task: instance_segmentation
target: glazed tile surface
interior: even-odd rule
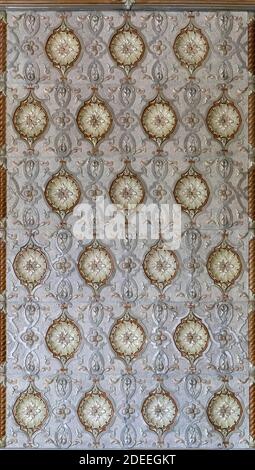
[[[97,13],[82,11],[57,12],[55,11],[8,11],[7,156],[8,165],[7,290],[8,302],[7,447],[74,448],[215,448],[224,447],[247,448],[249,444],[248,417],[249,385],[247,328],[248,324],[248,241],[247,188],[248,152],[247,109],[248,92],[247,51],[247,13],[243,12],[158,12],[143,11],[130,14],[113,11]],[[73,231],[79,205],[87,201],[93,206],[98,195],[116,204],[124,215],[128,204],[132,204],[135,212],[141,203],[169,204],[178,203],[182,206],[182,239],[180,249],[171,250],[163,238],[150,240],[77,239]]]

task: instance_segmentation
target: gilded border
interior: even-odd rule
[[[250,372],[249,403],[249,424],[250,446],[255,448],[255,382],[254,378],[255,358],[255,229],[255,143],[255,15],[251,13],[249,16],[248,29],[248,63],[249,85],[248,110],[248,131],[249,153],[248,188],[248,209],[250,233],[249,250],[249,308],[248,312],[249,316],[248,327],[249,358]]]
[[[0,447],[5,447],[6,421],[6,399],[5,376],[6,352],[6,305],[5,301],[6,279],[6,244],[5,240],[6,212],[6,185],[7,181],[6,158],[6,93],[5,89],[6,73],[6,60],[7,34],[6,13],[0,11]]]

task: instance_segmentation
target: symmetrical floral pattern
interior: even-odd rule
[[[97,290],[106,284],[110,279],[114,272],[114,265],[112,257],[110,253],[104,246],[100,245],[97,241],[94,241],[86,247],[82,252],[79,258],[78,263],[78,268],[82,277],[87,284],[91,286],[96,290]]]
[[[192,362],[201,356],[206,349],[208,345],[209,339],[209,335],[208,330],[201,320],[191,312],[181,321],[181,323],[177,327],[174,333],[174,339],[176,346],[182,355]]]
[[[235,395],[234,393],[225,386],[223,386],[220,391],[216,392],[211,399],[208,405],[207,412],[209,420],[216,430],[218,431],[225,437],[235,429],[239,424],[243,414],[242,406],[239,399]]]
[[[13,265],[16,275],[21,283],[29,289],[33,289],[38,285],[44,280],[48,270],[48,261],[46,256],[44,252],[37,246],[33,242],[29,242],[26,246],[22,247],[21,249],[17,254],[14,260]]]
[[[152,284],[162,289],[171,284],[177,273],[178,269],[178,261],[176,256],[174,252],[170,250],[165,246],[164,242],[160,240],[156,245],[152,246],[146,255],[143,262],[143,266],[144,272]]]
[[[209,189],[207,184],[203,177],[193,168],[191,167],[188,171],[183,174],[176,184],[173,192],[175,197],[176,202],[181,205],[183,210],[188,213],[191,217],[195,215],[200,212],[207,202],[209,197]]]
[[[69,318],[65,314],[61,314],[61,316],[55,320],[49,328],[47,332],[45,337],[47,345],[53,356],[58,358],[64,363],[74,356],[78,349],[80,344],[81,339],[81,335],[79,330],[75,323]]]
[[[143,348],[145,343],[146,337],[144,329],[140,323],[136,319],[132,317],[126,312],[120,319],[116,321],[111,330],[109,337],[111,345],[113,349],[119,357],[125,359],[128,363],[139,354]]]
[[[113,121],[111,113],[108,106],[96,95],[94,93],[89,100],[85,101],[83,105],[80,109],[77,116],[77,124],[79,129],[82,133],[84,137],[90,141],[93,145],[97,145],[107,134],[110,130],[112,126]]]
[[[182,66],[186,67],[191,74],[199,67],[200,67],[206,58],[208,54],[209,50],[209,45],[206,37],[202,31],[194,25],[191,20],[186,27],[182,29],[180,33],[176,37],[173,47],[173,49],[177,58],[180,62]]]
[[[47,126],[48,120],[47,112],[39,100],[34,97],[32,92],[29,92],[28,96],[23,100],[21,101],[19,105],[16,109],[13,116],[13,120],[14,126],[21,138],[28,142],[29,145],[32,145],[45,131]]]
[[[144,187],[140,179],[132,172],[127,165],[124,170],[115,178],[110,187],[109,193],[112,203],[116,204],[120,209],[125,210],[130,210],[134,209],[143,202],[145,196],[145,192]]]
[[[224,239],[222,243],[215,248],[211,253],[208,258],[207,265],[207,269],[210,276],[216,284],[224,290],[228,289],[239,277],[241,273],[242,269],[242,263],[239,255],[229,243]]]
[[[143,111],[141,118],[142,125],[144,130],[148,135],[152,139],[160,146],[164,141],[168,139],[175,130],[177,123],[177,117],[173,107],[159,94],[156,98],[149,102]]]
[[[111,422],[113,418],[114,408],[113,410],[113,405],[109,397],[101,390],[95,385],[90,391],[86,393],[80,402],[78,408],[78,415],[80,420],[86,431],[96,436],[107,429]]]
[[[123,26],[114,33],[109,45],[109,50],[112,57],[118,66],[122,67],[127,73],[133,68],[141,61],[145,51],[145,45],[143,39],[134,27],[131,26],[129,22],[125,22]]]
[[[249,376],[247,326],[248,322],[248,286],[247,265],[250,228],[247,199],[249,159],[253,159],[247,120],[248,96],[254,85],[252,75],[247,73],[247,12],[218,10],[189,12],[161,9],[104,10],[103,5],[97,10],[7,10],[8,47],[6,71],[0,68],[7,85],[0,92],[0,118],[4,114],[6,93],[7,117],[0,129],[0,259],[6,258],[6,276],[0,276],[1,321],[6,317],[8,336],[8,359],[0,364],[6,371],[6,439],[0,440],[10,448],[88,449],[185,448],[247,448],[249,444]],[[2,184],[6,163],[8,172],[7,215],[1,204],[5,197]],[[3,33],[0,14],[0,42]]]
[[[170,429],[174,422],[176,418],[178,410],[176,403],[172,396],[165,390],[159,386],[152,392],[149,395],[145,400],[142,406],[142,412],[143,418],[149,428],[158,434],[162,434]]]
[[[13,413],[15,420],[22,431],[26,432],[30,437],[43,426],[46,421],[48,417],[48,406],[46,401],[42,395],[36,390],[31,383],[26,390],[20,394],[15,403],[13,409]]]
[[[55,67],[59,68],[64,74],[68,69],[72,67],[79,57],[81,50],[81,46],[80,42],[78,38],[71,29],[67,26],[65,21],[62,21],[61,25],[55,29],[48,39],[45,47],[46,53],[48,57]]]
[[[211,133],[216,139],[220,141],[223,146],[227,145],[237,134],[241,126],[242,120],[240,112],[234,103],[230,100],[228,98],[224,90],[223,93],[219,100],[215,101],[212,106],[209,110],[207,116],[207,124],[208,128]]]
[[[51,178],[48,182],[45,189],[45,197],[48,203],[59,215],[64,216],[71,212],[78,203],[80,199],[80,195],[81,193],[80,188],[77,182],[72,175],[68,173],[65,169],[59,169],[61,170],[51,177]]]

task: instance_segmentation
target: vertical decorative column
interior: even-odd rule
[[[6,158],[5,154],[6,150],[5,146],[6,142],[6,94],[5,89],[6,67],[6,29],[7,29],[5,12],[0,12],[0,447],[5,447],[5,437],[6,427],[5,423],[6,417],[6,399],[5,376],[6,348],[6,305],[5,300],[6,278],[6,244],[5,239],[6,233],[5,229],[6,209]]]
[[[249,82],[248,115],[248,120],[249,124],[248,131],[249,153],[249,166],[248,189],[249,224],[250,233],[249,252],[249,321],[248,325],[249,333],[249,351],[250,373],[249,406],[249,424],[250,444],[251,448],[255,446],[255,378],[254,374],[255,368],[255,304],[255,238],[254,230],[255,224],[255,136],[255,51],[255,18],[254,14],[251,14],[249,19],[248,28],[248,60]]]

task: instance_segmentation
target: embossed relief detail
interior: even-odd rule
[[[209,190],[208,186],[206,182],[203,178],[195,169],[191,167],[187,172],[185,172],[177,182],[174,189],[174,194],[176,202],[181,205],[183,210],[191,216],[197,215],[196,213],[200,212],[207,202],[209,197]]]
[[[208,41],[204,33],[198,28],[193,24],[192,20],[190,20],[187,26],[181,30],[181,31],[177,36],[173,45],[173,49],[177,58],[180,62],[182,66],[186,67],[191,74],[203,63],[207,56],[209,51],[209,46]]]
[[[146,49],[143,38],[141,36],[135,28],[131,26],[129,22],[125,22],[125,23],[113,36],[110,42],[109,46],[109,50],[112,57],[115,62],[128,73],[134,67],[141,61]]]
[[[107,134],[110,130],[113,122],[112,115],[107,105],[97,96],[94,94],[89,100],[85,101],[83,105],[79,111],[77,117],[77,123],[79,130],[83,133],[84,137],[90,141],[94,146],[98,144]]]
[[[42,427],[46,420],[48,416],[48,406],[45,400],[39,391],[34,388],[33,385],[29,385],[25,391],[20,394],[14,405],[13,410],[14,417],[19,427],[29,435],[27,436],[31,436]]]
[[[78,263],[78,268],[81,275],[85,282],[96,290],[97,290],[104,286],[110,279],[114,272],[114,266],[112,257],[109,251],[103,246],[95,240],[83,250],[79,258]]]
[[[30,91],[29,94],[25,99],[21,101],[19,105],[15,111],[13,118],[14,127],[21,137],[23,139],[28,142],[29,145],[32,145],[45,131],[47,126],[48,118],[47,113],[45,109],[42,105],[40,101],[35,98]]]
[[[47,273],[48,269],[48,261],[46,256],[44,252],[37,246],[32,242],[30,242],[18,252],[14,260],[13,266],[16,275],[22,284],[26,286],[28,289],[32,289],[41,283],[45,277]]]
[[[175,112],[173,108],[167,100],[160,95],[157,95],[157,97],[151,101],[149,103],[144,110],[141,117],[141,120],[144,131],[148,134],[149,138],[153,139],[158,145],[160,145],[171,136],[175,129],[177,124],[177,117]]]
[[[114,412],[113,405],[109,397],[101,390],[96,386],[94,386],[93,389],[86,393],[80,402],[78,408],[78,415],[80,420],[86,431],[91,433],[96,438],[101,432],[105,431],[112,421]]]
[[[208,128],[211,133],[213,137],[221,142],[223,146],[227,145],[229,141],[235,137],[240,128],[242,120],[241,117],[240,112],[233,102],[227,97],[226,93],[224,88],[222,95],[212,106],[209,110],[206,119]]]
[[[169,431],[176,418],[177,413],[178,411],[176,403],[170,393],[159,386],[152,392],[148,396],[143,403],[142,408],[142,412],[143,418],[149,428],[158,434],[161,435],[166,432]]]
[[[221,244],[214,249],[209,256],[207,263],[207,269],[210,276],[216,284],[224,290],[228,289],[239,277],[241,273],[242,269],[242,265],[241,260],[239,255],[234,248],[230,246],[226,240],[224,239]]]
[[[57,174],[53,175],[46,185],[45,192],[45,197],[48,203],[52,208],[52,209],[58,213],[62,216],[67,214],[73,210],[73,209],[78,203],[80,199],[80,188],[76,180],[65,169],[61,169]]]
[[[61,25],[55,29],[48,39],[45,47],[46,53],[49,59],[50,59],[54,66],[60,69],[62,73],[65,73],[68,69],[72,67],[79,57],[81,50],[81,46],[80,42],[78,38],[74,33],[67,25],[65,21],[62,21]]]
[[[239,400],[232,391],[227,388],[228,387],[223,386],[221,390],[215,393],[211,399],[208,405],[207,411],[209,420],[218,432],[219,431],[224,437],[224,438],[236,428],[242,417],[243,413],[242,406]]]
[[[248,136],[246,119],[248,94],[247,55],[247,13],[226,11],[146,11],[106,11],[102,10],[65,11],[13,11],[7,14],[9,32],[8,53],[7,113],[14,132],[7,132],[7,161],[9,177],[7,232],[7,273],[9,352],[7,374],[7,443],[10,448],[150,448],[248,448],[248,425],[247,292],[248,227],[247,204]],[[97,233],[95,210],[98,196],[107,205],[113,202],[124,226],[123,239],[105,237],[105,233]],[[133,220],[143,216],[143,203],[150,213],[147,236],[135,237],[128,226],[129,216]],[[181,244],[176,243],[172,230],[177,221],[171,210],[174,202],[182,207]],[[168,212],[166,224],[162,217],[156,234],[157,214]],[[92,211],[85,213],[83,204],[89,204]],[[109,229],[108,214],[102,229]]]

